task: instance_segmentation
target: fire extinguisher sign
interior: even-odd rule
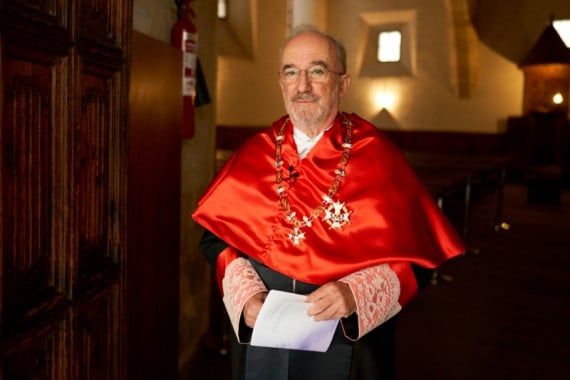
[[[181,134],[182,138],[192,138],[194,134],[194,103],[196,91],[197,61],[197,47],[198,35],[196,27],[190,19],[196,16],[190,6],[191,0],[181,0],[176,2],[179,7],[178,12],[178,18],[171,31],[171,44],[182,51],[182,86],[181,90],[183,98],[183,105]]]
[[[189,96],[194,97],[195,93],[196,83],[197,51],[197,33],[190,33],[184,30],[183,35],[183,96]]]

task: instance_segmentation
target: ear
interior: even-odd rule
[[[347,94],[351,84],[351,75],[349,74],[345,74],[341,76],[340,91],[340,96],[341,98],[345,96]]]

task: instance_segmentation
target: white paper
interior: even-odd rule
[[[306,296],[282,291],[271,290],[266,298],[255,323],[252,335],[251,345],[256,346],[291,349],[325,352],[330,345],[339,320],[317,321],[307,315],[307,311],[311,304],[305,302]]]

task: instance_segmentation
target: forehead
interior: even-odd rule
[[[337,59],[334,47],[330,41],[324,37],[313,33],[304,33],[291,39],[284,48],[281,57],[281,66],[293,65],[300,67],[304,67],[321,61],[330,67],[335,65],[334,64]]]

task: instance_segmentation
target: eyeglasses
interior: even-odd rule
[[[328,77],[328,74],[331,73],[339,75],[344,75],[343,73],[337,72],[330,70],[325,67],[321,66],[314,66],[307,69],[287,68],[280,72],[281,76],[286,83],[294,83],[298,82],[302,72],[304,71],[307,75],[308,80],[316,83],[325,81]]]

